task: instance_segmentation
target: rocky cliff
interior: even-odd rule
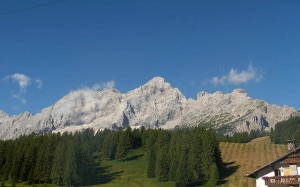
[[[243,89],[236,89],[232,93],[226,94],[219,92],[211,94],[204,92],[200,92],[196,100],[192,99],[187,100],[183,94],[176,88],[172,88],[169,83],[165,82],[163,78],[159,77],[155,77],[144,85],[126,93],[121,93],[114,89],[107,89],[100,91],[85,89],[71,92],[53,105],[43,109],[40,113],[33,115],[27,112],[13,116],[9,116],[4,112],[0,110],[0,139],[12,139],[24,134],[36,133],[53,132],[76,131],[85,128],[92,128],[96,130],[101,130],[105,128],[115,129],[120,127],[125,128],[129,126],[136,128],[143,126],[150,128],[156,128],[158,127],[171,129],[177,126],[191,126],[199,124],[214,128],[228,134],[236,132],[248,131],[252,129],[269,130],[278,122],[286,119],[297,112],[295,109],[287,106],[282,107],[268,104],[262,100],[255,99],[251,99]]]

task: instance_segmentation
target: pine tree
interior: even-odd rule
[[[105,138],[103,144],[102,153],[104,157],[110,160],[111,160],[115,159],[116,155],[116,151],[119,140],[119,132],[115,131],[111,131]]]
[[[68,186],[77,185],[78,183],[78,176],[76,170],[77,172],[77,165],[75,155],[75,147],[74,142],[70,141],[69,141],[67,145],[68,149],[66,151],[66,159],[65,163],[64,178],[64,182],[65,186],[70,187]]]
[[[12,141],[6,141],[4,145],[4,162],[2,167],[1,170],[3,180],[7,180],[9,179],[9,175],[11,168],[13,160],[12,161],[13,157],[13,154],[14,146]]]
[[[215,163],[212,163],[209,169],[209,176],[207,184],[208,182],[208,186],[212,186],[212,187],[216,185],[218,181],[218,178],[219,174],[218,169]]]
[[[155,169],[156,171],[155,165],[156,167],[156,158],[155,153],[153,148],[152,147],[149,151],[148,156],[148,165],[147,172],[147,176],[151,178],[155,178],[156,176]]]
[[[131,129],[129,126],[125,131],[119,131],[119,139],[116,151],[116,159],[120,159],[125,157],[130,149],[132,149],[133,145],[133,138],[132,134]]]
[[[64,170],[65,156],[65,152],[66,148],[62,141],[61,140],[58,144],[54,153],[54,157],[51,172],[51,176],[52,182],[58,186],[62,185],[63,179]]]
[[[169,178],[169,161],[167,145],[162,147],[158,150],[158,152],[156,162],[155,168],[156,170],[156,177],[158,181],[167,181]]]
[[[178,137],[173,133],[172,137],[171,138],[169,151],[170,165],[169,176],[169,180],[174,181],[176,180],[176,175],[178,167],[179,162],[178,161],[178,149],[179,149],[177,145],[179,143],[176,141],[176,137]]]
[[[54,147],[53,142],[54,144],[53,138],[57,135],[46,134],[44,135],[39,137],[40,143],[38,147],[38,149],[36,163],[34,175],[35,175],[35,180],[36,180],[40,183],[45,183],[49,182],[50,177],[51,173],[52,162],[53,156]]]
[[[4,142],[0,140],[0,172],[3,166],[4,166],[5,162],[6,158],[5,160],[6,155],[5,146],[5,142]]]
[[[30,183],[34,181],[28,176],[33,172],[35,166],[36,160],[36,154],[37,150],[35,141],[35,137],[32,135],[29,136],[25,138],[27,139],[24,140],[25,144],[23,152],[23,156],[22,167],[20,171],[20,180],[25,181],[30,181]]]
[[[178,168],[176,175],[176,183],[175,181],[176,186],[181,187],[187,186],[188,182],[187,171],[188,173],[188,163],[186,155],[186,151],[182,151],[180,155],[179,163]]]
[[[174,157],[176,158],[173,158],[170,164],[169,176],[169,180],[174,181],[176,180],[176,176],[178,168],[179,162],[178,158]]]
[[[19,172],[21,167],[22,161],[22,156],[21,149],[21,145],[17,146],[19,147],[16,146],[14,152],[13,151],[12,163],[11,168],[9,174],[10,180],[13,182],[17,180],[18,178]]]

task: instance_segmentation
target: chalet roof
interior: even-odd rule
[[[289,152],[276,160],[273,161],[254,171],[250,173],[246,174],[247,177],[256,178],[257,173],[264,169],[273,165],[278,162],[282,162],[283,161],[289,157],[292,156],[292,158],[294,154],[300,151],[300,147],[297,148]]]

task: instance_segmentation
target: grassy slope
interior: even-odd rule
[[[229,171],[222,184],[218,185],[220,187],[251,187],[255,186],[255,179],[245,177],[246,174],[278,158],[286,153],[286,145],[275,145],[271,143],[268,137],[262,137],[245,144],[235,143],[221,142],[220,147],[222,154],[223,160],[227,166]],[[147,163],[145,156],[141,156],[141,150],[138,150],[130,155],[134,158],[134,155],[140,155],[139,157],[124,162],[120,161],[106,162],[107,165],[111,165],[111,172],[121,172],[109,183],[100,186],[108,187],[127,186],[153,187],[151,186],[174,186],[174,183],[169,182],[167,183],[159,183],[154,179],[150,179],[146,177]]]
[[[258,138],[246,144],[232,143],[223,142],[219,145],[222,153],[223,160],[227,165],[228,168],[231,169],[230,175],[225,178],[225,183],[218,186],[220,187],[241,187],[239,186],[248,187],[255,187],[255,179],[245,177],[246,174],[270,162],[287,153],[287,149],[286,145],[275,145],[270,142],[269,137],[261,137],[263,138]]]
[[[222,142],[220,144],[220,149],[222,153],[223,160],[227,166],[227,172],[223,183],[217,186],[220,187],[251,187],[255,186],[255,179],[245,177],[246,174],[278,158],[286,153],[286,145],[275,145],[271,143],[268,137],[262,137],[245,144]],[[156,179],[151,179],[146,177],[147,165],[147,160],[141,148],[130,153],[127,160],[123,161],[103,161],[101,165],[106,167],[107,175],[112,179],[108,183],[94,186],[93,187],[103,186],[104,187],[118,187],[122,186],[139,187],[168,187],[175,186],[173,182],[157,182]],[[18,184],[17,186],[27,186]]]
[[[125,161],[104,161],[103,160],[102,165],[107,166],[108,173],[112,174],[113,172],[113,179],[108,183],[96,186],[111,187],[129,186],[132,187],[170,187],[174,186],[174,182],[157,182],[156,179],[148,178],[147,175],[147,161],[146,157],[143,153],[143,150],[139,149],[137,149],[130,153]]]

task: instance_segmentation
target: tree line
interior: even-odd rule
[[[14,187],[16,182],[26,181],[30,184],[52,183],[59,186],[64,185],[68,186],[92,184],[97,182],[97,175],[98,169],[96,161],[93,154],[96,150],[95,149],[93,140],[94,132],[91,130],[86,130],[80,133],[70,134],[71,133],[57,134],[51,134],[23,136],[14,140],[0,141],[0,174],[2,182],[9,179]]]
[[[237,132],[232,135],[231,136],[218,133],[219,140],[223,142],[241,143],[245,143],[249,142],[254,139],[259,137],[268,136],[269,134],[268,132],[259,130],[260,129],[254,130],[253,129],[249,132]]]
[[[0,141],[0,176],[2,181],[10,180],[13,186],[18,182],[26,182],[29,184],[54,184],[58,186],[80,186],[104,183],[108,181],[102,168],[101,163],[102,159],[115,160],[121,160],[125,158],[130,151],[137,148],[141,148],[144,152],[148,162],[148,168],[145,172],[151,178],[155,178],[159,181],[175,181],[177,186],[183,186],[199,184],[211,184],[212,187],[218,182],[219,172],[222,167],[222,162],[217,134],[212,130],[207,130],[202,127],[187,128],[171,130],[153,129],[131,129],[130,127],[126,129],[95,131],[91,129],[87,129],[80,132],[57,134],[48,133],[41,135],[36,135],[22,136],[14,140]]]
[[[175,181],[177,186],[199,185],[206,184],[213,186],[218,182],[219,176],[219,172],[222,167],[222,160],[217,136],[214,130],[207,130],[201,127],[194,127],[196,128],[177,129],[170,131],[160,130],[149,130],[146,134],[145,148],[148,156],[148,166],[147,173],[148,177],[156,178],[159,181]]]
[[[279,122],[276,124],[274,130],[272,127],[270,133],[270,138],[273,143],[278,144],[285,144],[287,140],[295,140],[296,145],[300,145],[300,117],[293,117],[289,119],[281,122]]]

